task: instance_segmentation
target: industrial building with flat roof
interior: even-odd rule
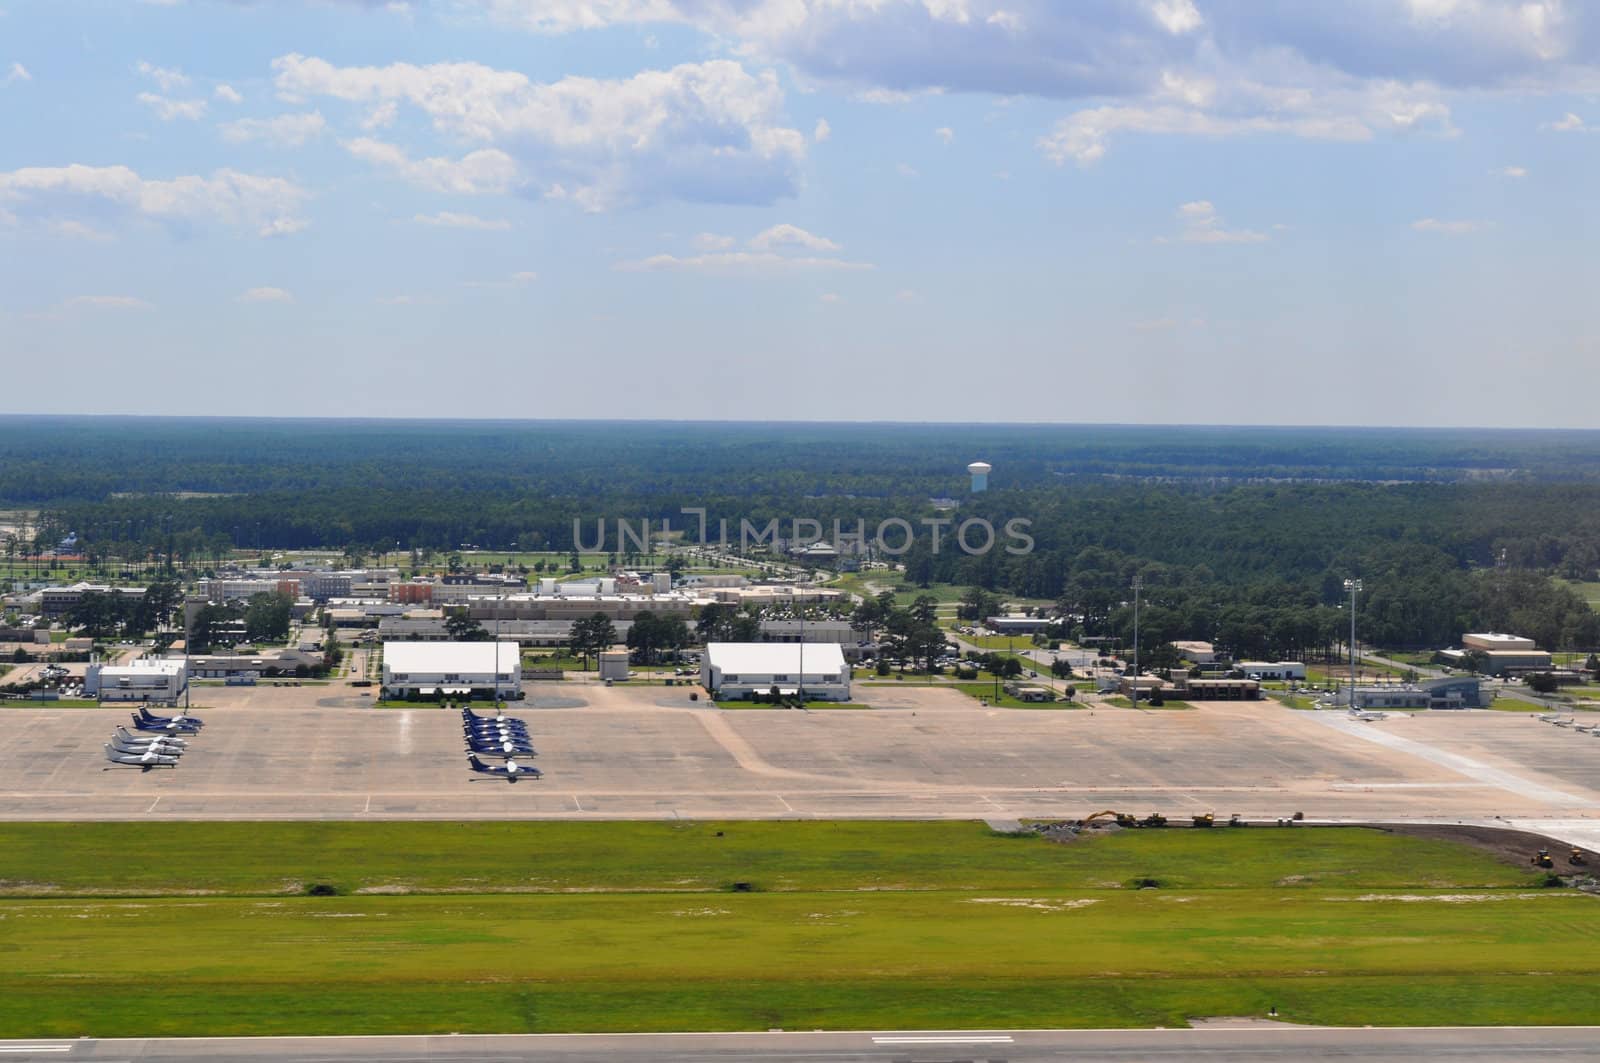
[[[130,701],[172,704],[182,695],[187,683],[187,672],[183,661],[145,658],[123,665],[91,663],[85,671],[84,693],[101,701]]]
[[[514,643],[486,642],[384,642],[382,684],[389,697],[471,696],[510,700],[522,697],[522,678],[519,648]]]
[[[755,694],[767,694],[776,689],[781,695],[796,696],[803,689],[807,699],[846,702],[850,700],[850,672],[841,647],[833,643],[710,643],[706,647],[701,666],[701,684],[715,697],[727,700],[743,699]]]

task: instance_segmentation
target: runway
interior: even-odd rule
[[[1600,1059],[1600,1027],[1570,1027],[1331,1029],[1263,1023],[1163,1030],[806,1032],[574,1035],[104,1040],[0,1042],[0,1059],[29,1061],[90,1060],[100,1063],[412,1063],[630,1063],[982,1063],[1069,1060],[1075,1063],[1133,1063],[1198,1060],[1214,1063],[1303,1063],[1307,1059],[1359,1060],[1368,1063],[1411,1063],[1416,1060],[1466,1063]]]

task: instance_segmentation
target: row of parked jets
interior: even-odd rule
[[[1560,728],[1570,728],[1576,732],[1589,734],[1596,737],[1600,737],[1600,724],[1577,724],[1574,716],[1563,716],[1553,713],[1551,714],[1535,715],[1538,720]]]
[[[197,717],[184,714],[168,717],[151,714],[147,706],[141,705],[131,718],[136,732],[130,733],[124,726],[118,725],[111,742],[104,746],[107,761],[115,765],[141,768],[147,770],[157,767],[176,767],[181,757],[187,750],[189,738],[197,734],[205,724]]]
[[[467,707],[462,707],[463,728],[469,766],[476,773],[504,777],[509,783],[525,777],[540,778],[543,772],[529,764],[519,764],[517,758],[530,758],[538,754],[531,744],[526,722],[500,713],[494,716],[480,716]],[[482,760],[485,756],[503,758],[503,765],[491,765]]]

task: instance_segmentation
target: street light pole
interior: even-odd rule
[[[1131,696],[1132,704],[1136,709],[1139,692],[1138,683],[1140,675],[1138,662],[1139,654],[1139,600],[1142,583],[1141,577],[1136,573],[1132,583],[1132,588],[1134,592],[1134,629],[1133,652],[1133,676],[1131,686]]]
[[[1350,682],[1349,705],[1352,710],[1356,709],[1357,654],[1356,647],[1356,614],[1357,596],[1363,589],[1362,580],[1356,579],[1344,579],[1344,588],[1350,593]]]

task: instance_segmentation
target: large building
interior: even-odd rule
[[[64,615],[80,602],[86,593],[117,594],[141,598],[145,593],[145,587],[126,587],[80,582],[69,586],[49,587],[43,588],[40,594],[40,611],[44,616],[55,619]]]
[[[776,689],[782,696],[798,695],[802,686],[807,700],[850,701],[850,672],[840,645],[829,643],[713,643],[707,645],[701,664],[701,683],[714,697],[726,700],[740,700],[756,693],[767,694]],[[802,659],[805,672],[801,676]]]
[[[394,698],[448,696],[464,696],[512,700],[522,697],[522,677],[519,647],[513,643],[486,642],[384,642],[382,682],[387,695]]]
[[[140,659],[125,665],[90,664],[85,673],[84,693],[103,701],[130,701],[172,704],[183,694],[187,680],[185,665],[182,660]]]
[[[1486,675],[1496,676],[1549,670],[1552,666],[1552,659],[1549,653],[1537,649],[1533,639],[1502,633],[1464,633],[1461,649],[1441,651],[1440,655],[1457,666],[1469,667],[1469,658],[1475,658],[1476,669]]]
[[[1307,678],[1306,667],[1302,662],[1284,661],[1269,662],[1265,661],[1239,661],[1234,664],[1233,669],[1244,672],[1247,677],[1251,676],[1264,680],[1303,680]]]
[[[1406,685],[1382,685],[1356,688],[1355,707],[1361,710],[1406,709],[1452,710],[1488,707],[1493,698],[1492,692],[1485,692],[1477,676],[1452,676]]]

